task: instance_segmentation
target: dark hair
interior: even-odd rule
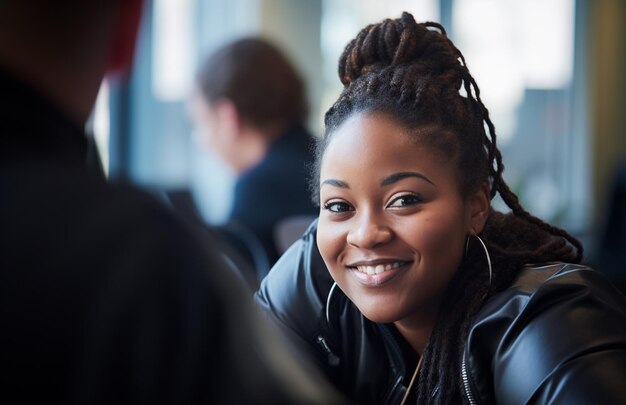
[[[0,35],[11,37],[11,43],[21,43],[37,37],[41,45],[45,47],[49,54],[60,60],[71,58],[74,62],[77,56],[89,58],[90,54],[85,55],[86,51],[94,49],[94,43],[98,43],[102,32],[113,23],[113,19],[119,17],[115,10],[122,10],[126,15],[131,11],[128,2],[124,0],[102,0],[98,1],[90,0],[0,0]]]
[[[283,53],[276,47],[265,40],[258,38],[244,38],[223,46],[209,56],[199,71],[197,79],[203,95],[210,103],[222,98],[228,98],[234,103],[243,121],[260,129],[283,127],[302,122],[306,119],[307,111],[305,88],[302,79]]]
[[[356,113],[370,113],[385,114],[414,134],[417,140],[431,145],[456,165],[462,193],[469,193],[488,183],[492,199],[498,193],[512,212],[506,215],[492,210],[481,236],[489,248],[493,265],[493,279],[490,286],[485,256],[480,248],[471,247],[446,291],[438,319],[423,354],[424,358],[416,389],[419,403],[466,403],[461,382],[460,367],[467,330],[473,316],[482,304],[484,298],[509,286],[524,264],[552,261],[579,262],[582,258],[582,244],[563,230],[548,224],[527,212],[501,176],[504,169],[501,154],[496,145],[495,128],[480,98],[480,91],[469,71],[463,56],[450,40],[441,24],[429,22],[417,24],[411,14],[403,13],[402,17],[367,26],[346,47],[339,61],[339,76],[345,88],[339,98],[325,115],[326,133],[318,145],[314,179],[314,190],[319,197],[319,172],[324,151],[334,132],[347,118]]]

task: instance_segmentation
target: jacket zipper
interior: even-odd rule
[[[331,350],[328,344],[323,336],[319,335],[317,338],[317,343],[323,350],[327,355],[327,361],[330,366],[334,367],[338,366],[340,362],[340,358]]]
[[[462,375],[463,383],[466,395],[467,398],[470,404],[471,405],[476,405],[477,403],[475,400],[470,387],[469,378],[466,365],[465,356],[464,354],[462,361]]]

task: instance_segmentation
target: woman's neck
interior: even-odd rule
[[[399,332],[410,345],[418,354],[422,354],[428,342],[436,321],[438,312],[436,311],[420,311],[420,315],[413,315],[395,322],[394,324]]]
[[[428,327],[418,328],[412,328],[400,323],[401,322],[396,322],[395,325],[399,332],[417,353],[421,355],[423,352],[432,331],[432,326]]]

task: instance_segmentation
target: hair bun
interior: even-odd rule
[[[418,24],[410,13],[404,12],[399,19],[386,19],[379,23],[369,25],[360,31],[356,37],[347,45],[339,59],[338,73],[342,83],[346,86],[365,74],[378,71],[393,66],[410,64],[431,59],[431,62],[437,62],[441,58],[434,58],[435,54],[443,52],[450,54],[449,41],[446,36],[446,32],[440,24],[430,22]],[[452,62],[458,64],[457,57],[453,57]],[[427,28],[436,28],[438,32]],[[444,40],[446,45],[442,47]]]

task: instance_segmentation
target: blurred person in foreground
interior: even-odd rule
[[[325,403],[336,399],[286,352],[281,352],[280,338],[250,312],[246,295],[225,268],[217,252],[207,252],[193,233],[137,189],[110,186],[97,170],[87,170],[88,141],[83,130],[103,77],[107,72],[125,72],[130,64],[143,4],[142,0],[4,0],[0,2],[0,326],[0,402],[39,403]]]
[[[302,215],[316,216],[317,210],[311,200],[307,185],[308,169],[313,161],[313,139],[304,126],[307,113],[304,84],[297,71],[279,49],[264,39],[256,38],[243,38],[223,46],[208,56],[197,75],[197,91],[190,104],[192,117],[198,128],[202,143],[216,154],[237,176],[234,192],[234,204],[224,230],[240,238],[245,238],[245,232],[251,232],[262,245],[268,260],[268,269],[257,269],[261,279],[278,258],[280,253],[275,235],[277,225],[282,219]]]

